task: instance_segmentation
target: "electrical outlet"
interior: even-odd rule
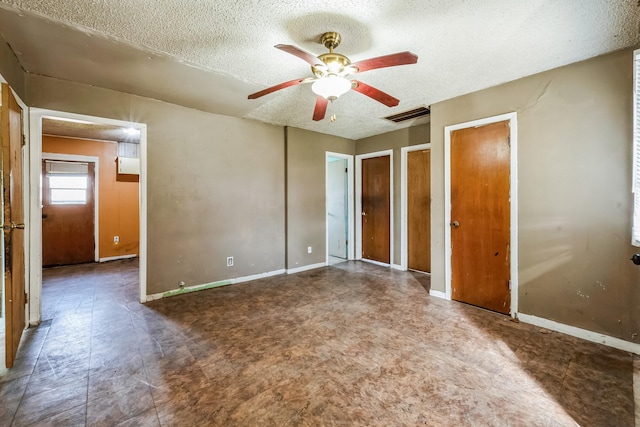
[[[310,246],[308,246],[307,250],[308,254],[311,254],[312,252],[312,247]]]
[[[233,266],[234,262],[234,260],[232,256],[231,257],[227,257],[227,259],[226,263],[227,267]]]
[[[113,240],[115,244],[119,243],[119,236],[114,236]]]

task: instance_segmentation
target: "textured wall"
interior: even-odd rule
[[[393,149],[393,190],[394,194],[393,207],[393,227],[394,251],[392,255],[391,263],[400,265],[401,259],[401,149],[403,147],[427,143],[430,141],[430,124],[425,124],[419,126],[402,129],[396,131],[362,139],[356,141],[356,154],[363,154],[391,149]]]
[[[284,145],[282,128],[250,121],[207,113],[135,96],[45,77],[30,75],[27,80],[28,101],[31,106],[146,123],[148,127],[148,293],[152,294],[176,288],[181,279],[189,286],[277,270],[284,268]],[[234,267],[226,267],[226,256],[235,256]]]
[[[130,182],[116,181],[117,174],[116,169],[117,143],[92,141],[48,136],[43,136],[42,145],[42,153],[58,153],[84,155],[99,157],[99,257],[104,258],[125,255],[138,254],[139,248],[139,182]],[[119,243],[115,244],[112,238],[119,235]]]
[[[632,341],[640,330],[640,317],[636,314],[640,301],[640,269],[629,261],[631,254],[638,251],[630,245],[632,101],[632,50],[628,49],[536,75],[433,105],[431,134],[432,148],[432,255],[432,288],[444,291],[444,126],[515,111],[518,115],[519,299],[519,311]]]
[[[326,170],[326,151],[354,155],[355,141],[295,128],[286,128],[287,136],[287,147],[286,151],[287,165],[287,269],[326,262],[326,208],[325,204],[326,192],[325,176]],[[309,245],[314,250],[310,255],[306,252]]]

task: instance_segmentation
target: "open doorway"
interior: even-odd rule
[[[99,262],[101,274],[109,271],[110,264],[115,272],[125,267],[129,271],[133,266],[138,272],[139,288],[131,298],[142,302],[146,301],[145,265],[146,207],[143,203],[145,190],[144,164],[146,145],[146,126],[142,124],[43,110],[32,110],[32,154],[31,158],[32,182],[32,230],[32,303],[29,322],[36,324],[52,318],[60,304],[73,300],[82,306],[82,298],[91,299],[90,280],[81,279],[83,274],[93,274]]]
[[[326,157],[326,253],[327,265],[337,264],[354,258],[353,235],[353,156],[343,154],[327,152]]]

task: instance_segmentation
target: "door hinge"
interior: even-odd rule
[[[508,146],[511,147],[511,140],[510,136],[508,137],[507,138]]]
[[[29,296],[28,293],[25,292],[24,294],[25,298],[25,304],[27,304],[29,300]]]
[[[510,279],[508,282],[508,289],[511,290],[512,290],[512,282]]]
[[[348,168],[345,168],[345,173],[348,173]]]
[[[26,144],[26,137],[23,133],[22,138],[22,145],[25,146]]]

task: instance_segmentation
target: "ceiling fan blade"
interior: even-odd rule
[[[313,120],[315,121],[319,121],[323,119],[324,119],[326,112],[328,104],[328,100],[322,96],[318,96],[316,102],[313,116]]]
[[[293,80],[276,85],[255,93],[249,95],[247,99],[255,99],[271,93],[288,87],[294,86],[307,81],[312,80],[308,78],[299,78],[294,80]]]
[[[418,56],[408,51],[403,52],[372,58],[360,61],[351,65],[358,68],[358,72],[363,72],[375,69],[402,65],[413,64],[417,63]]]
[[[275,46],[275,47],[299,58],[303,60],[311,65],[323,64],[322,61],[312,54],[292,45],[279,44]]]
[[[388,94],[380,90],[361,82],[356,80],[351,80],[357,84],[353,86],[353,90],[361,93],[389,107],[393,107],[399,105],[399,100]]]

